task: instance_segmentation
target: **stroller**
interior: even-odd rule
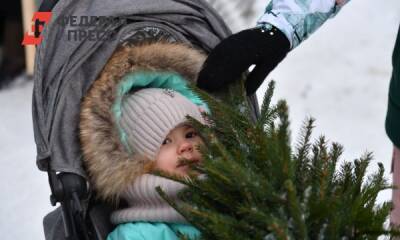
[[[82,239],[105,239],[114,227],[108,218],[113,207],[97,199],[87,180],[87,175],[82,165],[82,155],[79,142],[79,117],[81,100],[108,60],[118,46],[129,43],[134,45],[146,41],[162,41],[186,43],[207,53],[220,41],[231,34],[229,29],[219,15],[204,0],[165,0],[161,1],[151,0],[81,0],[77,1],[65,0],[44,0],[38,11],[52,12],[52,19],[44,28],[41,34],[42,40],[36,51],[33,98],[33,114],[34,132],[37,149],[37,165],[40,170],[47,172],[51,191],[50,201],[54,207],[58,202],[60,206],[46,216],[43,223],[46,240],[59,239],[77,240]],[[113,34],[109,39],[94,39],[88,32],[98,32],[102,30]],[[252,117],[256,119],[259,114],[257,101],[255,95],[247,98],[253,108]],[[118,18],[120,21],[106,21],[105,25],[98,24],[99,18],[91,18],[94,16]],[[70,39],[70,33],[75,33],[79,38]]]

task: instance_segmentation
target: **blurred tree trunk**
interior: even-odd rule
[[[206,0],[210,5],[215,8],[225,21],[234,33],[241,30],[255,25],[255,22],[252,22],[255,17],[256,12],[255,8],[257,1],[255,0],[249,0],[245,1],[237,0]]]

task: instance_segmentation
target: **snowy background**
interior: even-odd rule
[[[345,148],[344,159],[353,160],[368,150],[374,152],[375,159],[369,171],[375,171],[378,161],[384,163],[389,178],[392,146],[384,131],[384,122],[387,104],[387,94],[391,71],[391,56],[400,19],[400,0],[352,0],[337,17],[329,21],[318,31],[292,52],[287,57],[267,79],[275,79],[277,83],[274,101],[283,98],[288,101],[293,133],[293,141],[297,139],[299,130],[305,118],[311,116],[317,119],[314,137],[324,134],[329,139],[343,144]],[[9,240],[31,239],[36,240],[44,239],[42,227],[42,217],[52,209],[49,202],[49,188],[46,174],[38,170],[35,163],[35,148],[33,136],[31,113],[31,99],[32,83],[21,77],[8,89],[0,91],[0,159],[1,163],[0,186],[0,234],[2,239]],[[255,21],[255,17],[234,23],[235,30],[252,26]],[[260,16],[267,1],[257,0],[255,6],[255,16]],[[380,195],[380,202],[391,199],[390,190]],[[258,91],[260,100],[265,90],[266,83]]]

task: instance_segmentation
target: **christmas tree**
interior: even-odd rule
[[[239,240],[252,239],[376,239],[381,235],[392,236],[397,235],[398,231],[383,227],[391,208],[391,203],[387,202],[380,204],[376,202],[378,193],[391,187],[385,178],[383,165],[379,162],[377,171],[369,176],[365,175],[373,154],[368,153],[352,162],[338,162],[343,150],[342,146],[336,143],[328,144],[323,136],[312,144],[311,137],[314,120],[310,119],[305,122],[300,139],[293,148],[290,143],[288,108],[285,101],[280,101],[275,105],[270,104],[274,88],[274,82],[270,82],[261,109],[261,115],[256,122],[249,119],[249,109],[243,89],[243,84],[237,84],[221,97],[222,101],[218,101],[199,89],[194,89],[204,101],[208,103],[211,113],[206,115],[209,121],[209,125],[202,125],[194,119],[190,119],[204,139],[204,146],[199,147],[204,157],[201,165],[192,166],[194,172],[190,177],[183,179],[161,173],[160,174],[184,183],[189,187],[180,194],[183,204],[176,205],[158,188],[159,193],[193,225],[201,231],[203,239]]]

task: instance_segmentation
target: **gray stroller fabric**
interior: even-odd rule
[[[161,29],[171,34],[172,38],[178,41],[189,43],[196,47],[208,52],[219,42],[232,33],[216,12],[203,0],[89,0],[72,1],[68,0],[60,0],[52,11],[52,18],[50,23],[46,25],[42,34],[43,39],[36,52],[34,80],[33,103],[33,116],[35,140],[37,147],[37,164],[40,170],[53,170],[57,172],[71,172],[87,177],[81,163],[81,154],[78,133],[79,114],[81,98],[86,92],[118,45],[137,32],[137,29],[148,29],[151,35],[155,35],[154,31]],[[99,26],[75,26],[75,24],[61,24],[65,16],[76,16],[78,20],[83,16],[107,16],[129,18],[129,24],[122,24],[118,22],[111,22],[100,30],[116,31],[116,38],[96,41],[88,38],[79,40],[68,38],[70,31],[80,31],[99,30]],[[137,34],[136,38],[140,39],[141,35]]]

